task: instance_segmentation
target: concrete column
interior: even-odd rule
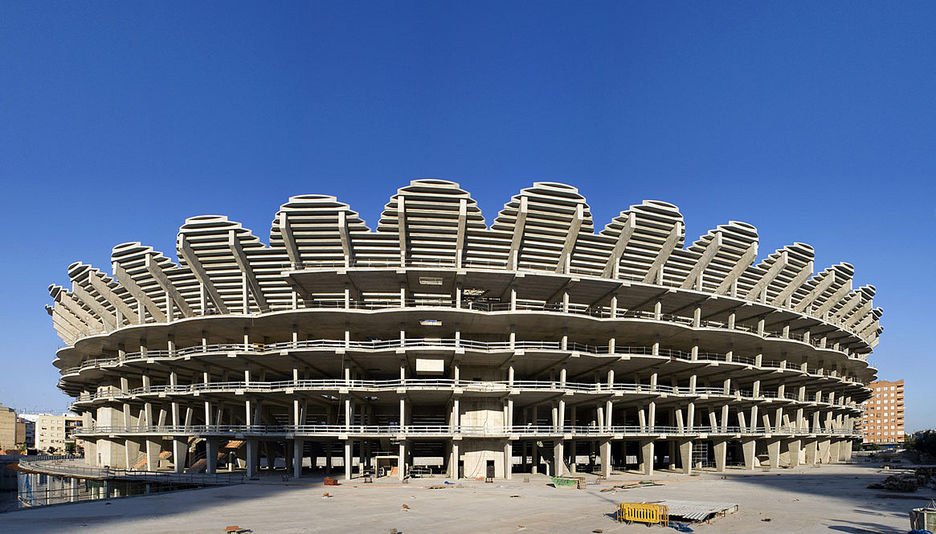
[[[678,445],[681,465],[683,474],[691,474],[692,470],[692,449],[693,441],[689,439],[687,440],[679,440]]]
[[[654,470],[654,441],[649,439],[640,441],[640,470],[645,475],[652,475]]]
[[[714,449],[716,468],[716,472],[724,472],[726,468],[727,454],[727,439],[714,440]]]
[[[532,444],[532,457],[531,461],[532,463],[532,467],[531,471],[534,475],[538,473],[539,460],[540,456],[538,441],[534,440]]]
[[[215,474],[217,470],[217,466],[219,442],[215,439],[209,439],[211,438],[205,440],[206,467],[206,474]]]
[[[174,473],[180,473],[184,472],[188,447],[187,441],[179,438],[173,438],[172,443],[172,449],[174,468]]]
[[[798,439],[792,439],[787,441],[787,450],[789,457],[789,463],[790,467],[797,467],[799,464],[801,445],[801,441]]]
[[[744,438],[741,440],[744,465],[745,469],[752,470],[755,468],[756,456],[756,438]]]
[[[504,478],[508,480],[512,478],[512,442],[509,440],[507,440],[504,447]]]
[[[458,465],[460,460],[459,445],[459,440],[452,440],[452,450],[450,463],[449,476],[453,478],[458,479],[459,475]]]
[[[831,453],[830,449],[831,443],[829,439],[819,439],[817,445],[818,461],[824,464],[828,464],[830,461]]]
[[[806,465],[814,466],[817,464],[818,454],[817,440],[813,439],[804,439],[803,442],[803,447],[805,450],[805,457]]]
[[[564,445],[563,440],[559,439],[554,441],[554,470],[555,476],[562,476],[565,474],[564,463]]]
[[[601,442],[600,449],[601,473],[605,478],[610,477],[611,473],[611,443],[610,439],[605,441]]]
[[[778,438],[769,438],[766,440],[769,460],[769,466],[772,468],[778,468],[779,464],[781,448],[781,440]]]
[[[293,477],[299,479],[302,474],[302,467],[304,451],[304,440],[300,438],[295,438],[293,441]]]
[[[398,476],[401,481],[405,479],[406,473],[406,447],[405,440],[401,440],[399,444]]]
[[[249,480],[249,478],[257,477],[259,464],[258,460],[259,452],[259,445],[256,439],[247,439],[246,448],[246,474]]]
[[[829,462],[840,462],[841,446],[841,442],[838,440],[832,440],[829,449]]]
[[[350,481],[352,477],[352,457],[353,441],[350,439],[346,439],[344,442],[344,477],[346,481]]]

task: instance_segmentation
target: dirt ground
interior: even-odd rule
[[[670,499],[739,504],[739,512],[704,524],[691,524],[693,531],[703,533],[840,533],[877,533],[908,532],[908,510],[927,504],[935,492],[924,488],[913,494],[891,494],[865,487],[893,473],[868,463],[760,471],[705,472],[691,476],[660,471],[649,478],[663,485],[602,492],[625,481],[649,479],[639,475],[621,475],[600,483],[592,477],[586,490],[555,489],[547,477],[516,475],[513,480],[486,484],[475,480],[446,486],[443,478],[413,479],[407,485],[394,482],[323,487],[313,478],[283,484],[277,475],[237,486],[183,491],[167,494],[55,506],[0,514],[0,533],[221,533],[231,524],[259,533],[342,532],[371,532],[385,534],[395,529],[402,534],[450,532],[498,533],[573,532],[634,532],[673,531],[656,527],[618,524],[612,516],[617,503]]]

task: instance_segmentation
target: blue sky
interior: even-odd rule
[[[477,198],[489,222],[511,194],[535,181],[556,180],[576,184],[588,199],[598,226],[642,199],[661,199],[681,206],[690,239],[727,220],[743,220],[759,227],[762,255],[797,240],[817,248],[816,271],[843,260],[856,266],[856,285],[875,284],[886,330],[872,361],[884,379],[906,379],[907,429],[936,427],[931,340],[936,209],[936,5],[929,3],[686,2],[505,3],[181,2],[14,2],[0,2],[0,215],[5,241],[0,251],[0,402],[24,410],[62,410],[69,402],[55,387],[54,350],[61,345],[44,310],[48,283],[66,283],[65,266],[76,259],[106,268],[113,244],[139,240],[173,254],[175,233],[187,216],[220,212],[242,222],[266,240],[274,212],[290,195],[328,192],[350,203],[373,226],[389,195],[413,178],[436,177],[457,180]]]

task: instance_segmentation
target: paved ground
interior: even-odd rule
[[[692,525],[696,532],[740,533],[771,532],[876,533],[909,531],[908,510],[928,503],[932,490],[921,490],[910,499],[894,498],[881,491],[865,489],[868,484],[882,479],[888,474],[868,465],[831,465],[767,472],[730,471],[724,475],[709,472],[692,477],[662,472],[652,477],[664,485],[627,490],[601,491],[625,480],[642,480],[640,475],[627,475],[589,486],[585,491],[552,488],[544,476],[533,476],[527,484],[519,474],[513,481],[490,484],[472,481],[440,489],[428,489],[426,485],[441,485],[444,479],[423,479],[404,484],[346,485],[326,488],[306,481],[284,485],[276,477],[239,486],[184,491],[168,494],[48,507],[0,514],[0,533],[77,533],[223,533],[226,525],[240,525],[258,533],[323,532],[371,532],[385,534],[392,528],[403,534],[453,532],[515,533],[550,532],[654,532],[643,526],[617,524],[611,516],[617,502],[669,499],[739,503],[740,512],[705,525]],[[332,497],[323,499],[326,490]]]

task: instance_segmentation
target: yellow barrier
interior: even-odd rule
[[[620,503],[618,511],[618,522],[640,522],[650,524],[659,524],[663,526],[668,526],[668,508],[666,505],[642,503]]]

